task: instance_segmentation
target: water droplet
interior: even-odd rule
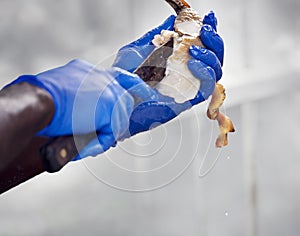
[[[226,158],[229,160],[232,158],[229,156]]]
[[[229,213],[227,212],[225,212],[225,216],[228,217],[229,215]]]

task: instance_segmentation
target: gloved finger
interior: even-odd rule
[[[171,15],[163,24],[152,30],[147,33],[139,39],[123,47],[119,50],[115,60],[113,64],[114,67],[118,67],[128,71],[133,72],[146,58],[154,49],[155,47],[152,43],[152,41],[155,35],[160,34],[160,33],[163,29],[168,30],[173,30],[174,26],[175,16]]]
[[[174,30],[174,24],[176,17],[173,15],[171,15],[159,26],[155,28],[148,32],[139,39],[133,42],[126,46],[125,47],[141,46],[145,45],[150,44],[153,39],[155,35],[160,34],[162,30]]]
[[[204,24],[210,25],[216,32],[217,30],[217,17],[216,19],[215,15],[213,11],[211,11],[206,15],[204,16],[203,23]]]
[[[190,50],[190,55],[194,58],[201,61],[211,67],[215,72],[216,77],[216,81],[218,81],[221,79],[222,75],[222,69],[221,64],[219,60],[215,54],[211,51],[205,48],[203,48],[199,46],[191,46],[189,52]]]
[[[156,47],[153,45],[147,45],[136,47],[128,45],[119,50],[115,60],[112,66],[121,68],[130,72],[133,72],[147,57],[154,49]]]
[[[200,38],[206,48],[214,52],[218,58],[221,64],[222,65],[223,65],[224,53],[224,43],[222,39],[217,33],[211,25],[205,24],[207,25],[202,26],[201,30],[200,31]]]
[[[154,90],[148,85],[137,75],[126,71],[119,68],[114,68],[110,70],[113,76],[119,84],[133,96],[141,101],[143,101],[156,98],[156,91]]]
[[[188,61],[188,67],[192,73],[195,77],[200,79],[201,81],[200,91],[199,91],[205,100],[213,93],[215,87],[216,81],[216,76],[215,72],[211,67],[199,60],[193,59],[192,59]]]
[[[93,156],[94,157],[107,151],[109,148],[114,147],[116,146],[116,142],[114,136],[111,134],[99,134],[97,138],[93,139],[87,146],[85,146],[73,160],[74,161],[80,160],[89,156]]]

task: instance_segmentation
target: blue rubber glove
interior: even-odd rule
[[[192,46],[190,49],[190,54],[192,58],[188,63],[188,66],[192,73],[195,77],[201,79],[201,85],[200,90],[194,99],[182,104],[177,104],[172,98],[166,97],[158,93],[157,95],[158,99],[139,104],[134,110],[130,119],[130,126],[129,130],[131,135],[148,130],[153,127],[166,122],[174,118],[179,114],[197,104],[206,100],[213,92],[215,87],[215,83],[222,77],[222,71],[221,67],[223,63],[224,51],[224,44],[222,39],[216,32],[217,20],[213,12],[211,12],[205,16],[203,22],[204,24],[200,32],[200,37],[203,43],[206,47],[205,49],[200,47]],[[144,61],[154,48],[151,42],[156,34],[158,34],[163,29],[173,30],[175,16],[170,16],[162,25],[147,33],[140,39],[120,49],[115,62],[114,65],[132,72]]]
[[[47,90],[52,96],[55,106],[55,114],[50,124],[38,133],[38,135],[52,137],[76,134],[81,134],[98,131],[98,139],[93,141],[81,156],[96,155],[105,151],[115,145],[115,141],[128,132],[129,120],[134,107],[134,100],[133,96],[143,100],[155,98],[154,91],[136,75],[130,73],[124,70],[119,69],[101,70],[86,62],[81,60],[74,60],[64,66],[57,68],[35,75],[23,75],[9,85],[23,82],[27,82]]]
[[[198,46],[192,46],[190,49],[190,54],[193,58],[188,62],[188,66],[192,73],[195,77],[201,79],[201,85],[200,90],[196,98],[190,101],[192,105],[202,102],[201,95],[205,100],[214,92],[215,83],[221,79],[222,75],[222,69],[224,54],[224,43],[221,37],[217,33],[217,19],[212,11],[204,17],[203,22],[203,26],[200,31],[200,38],[202,42],[206,48],[202,48]]]

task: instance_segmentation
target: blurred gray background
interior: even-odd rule
[[[58,174],[43,174],[0,196],[0,235],[73,235],[154,235],[158,236],[173,235],[205,236],[230,235],[266,236],[299,235],[300,231],[300,122],[300,45],[300,2],[296,0],[211,1],[189,0],[190,4],[203,15],[213,9],[219,20],[219,33],[223,36],[226,47],[223,82],[227,88],[226,112],[234,121],[237,133],[230,135],[230,145],[221,151],[216,150],[210,140],[217,136],[217,127],[207,120],[204,115],[207,104],[202,104],[187,112],[171,123],[123,143],[105,155],[84,161],[70,164]],[[137,38],[150,29],[158,25],[174,11],[162,0],[109,0],[0,0],[0,81],[2,86],[22,74],[34,74],[66,63],[74,58],[80,58],[100,64],[113,58],[118,48]]]

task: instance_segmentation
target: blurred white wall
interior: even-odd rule
[[[261,235],[266,236],[297,235],[300,231],[300,173],[299,123],[300,115],[300,71],[299,67],[300,51],[299,43],[300,37],[300,4],[299,0],[275,1],[268,0],[240,1],[210,1],[190,0],[189,3],[203,15],[211,10],[215,11],[219,20],[219,31],[225,41],[226,49],[223,82],[228,88],[228,98],[225,112],[234,120],[237,132],[230,136],[230,145],[221,152],[213,148],[210,138],[214,139],[217,133],[216,127],[206,120],[204,113],[207,104],[203,104],[181,116],[175,121],[152,132],[153,141],[147,133],[120,145],[105,156],[71,164],[56,175],[44,174],[0,196],[0,235],[100,235],[196,235],[210,236],[223,235],[237,236],[246,235]],[[111,60],[119,47],[137,38],[150,29],[158,25],[173,12],[163,0],[146,1],[142,0],[105,1],[93,0],[0,0],[0,81],[2,85],[25,73],[35,73],[64,64],[74,58],[82,58],[95,63]],[[155,191],[138,193],[123,191],[107,186],[103,182],[122,188],[140,190],[171,183]],[[174,157],[174,162],[157,172],[142,172],[168,163]],[[163,145],[161,152],[147,159],[147,155]],[[214,166],[208,174],[199,178],[200,165],[202,174]],[[116,167],[113,162],[133,171],[129,172]],[[172,178],[184,171],[173,183]]]

